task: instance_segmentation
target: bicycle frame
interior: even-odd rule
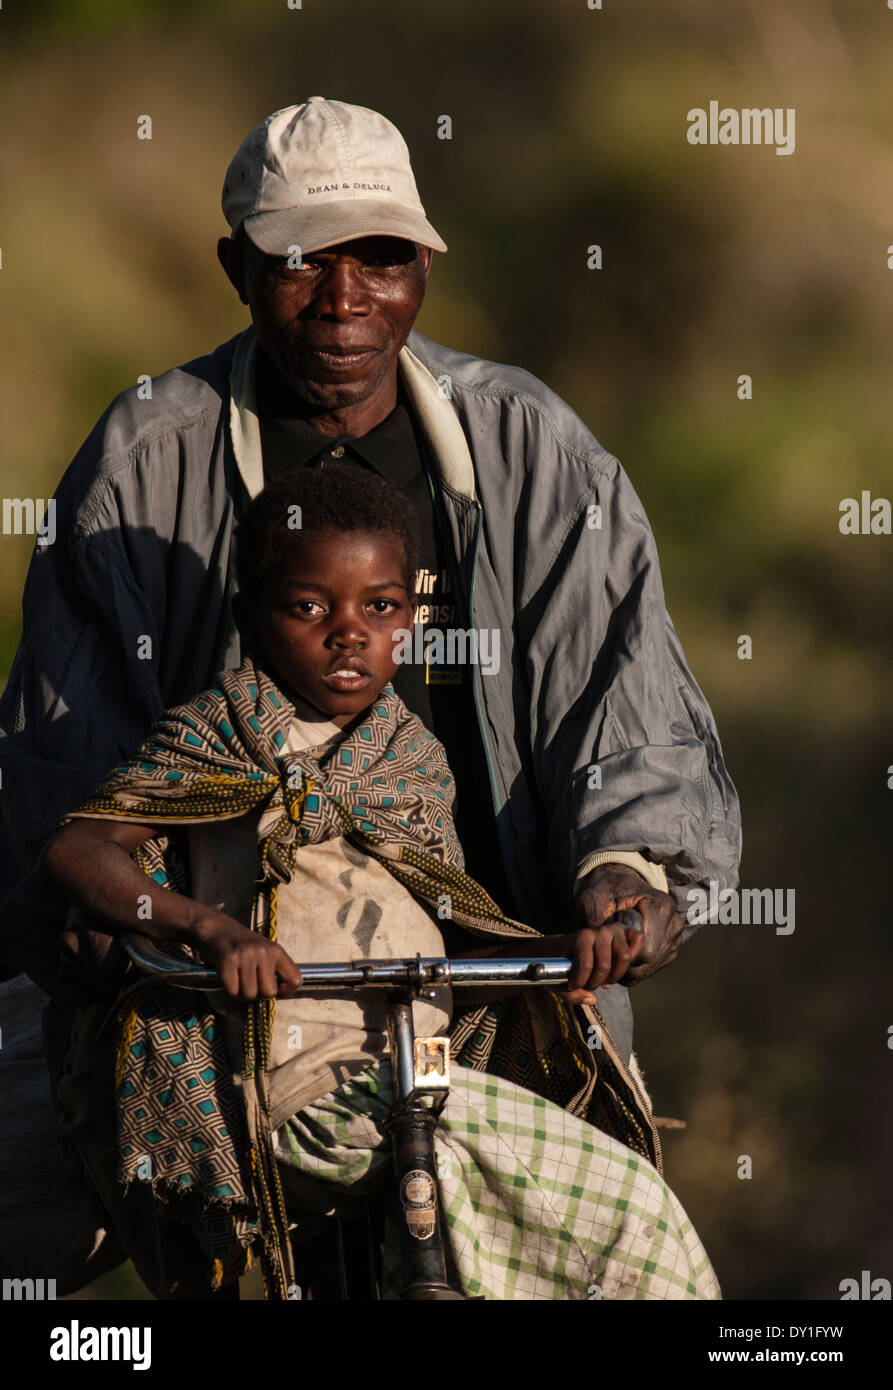
[[[412,1017],[412,1000],[434,998],[436,986],[510,986],[521,988],[565,985],[573,965],[569,959],[547,957],[454,959],[417,957],[299,965],[303,982],[295,994],[373,989],[387,992],[388,1030],[396,1099],[387,1124],[392,1136],[396,1184],[402,1215],[401,1232],[404,1280],[401,1298],[412,1301],[465,1299],[447,1281],[434,1142],[435,1126],[450,1091],[449,1037],[415,1038]],[[164,955],[144,935],[122,934],[123,946],[136,966],[147,975],[175,986],[204,991],[221,990],[222,983],[216,971]],[[625,925],[641,930],[638,912],[620,914]]]

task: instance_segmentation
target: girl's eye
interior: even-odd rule
[[[292,604],[293,610],[304,616],[316,616],[311,610],[323,611],[321,605],[311,600],[299,600]]]
[[[380,615],[385,612],[398,606],[397,601],[392,599],[379,598],[371,601],[373,605],[384,605],[384,607],[376,610]]]

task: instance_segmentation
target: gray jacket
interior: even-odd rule
[[[402,380],[424,434],[432,498],[442,512],[454,548],[455,588],[467,628],[500,630],[499,672],[472,667],[475,701],[489,768],[491,797],[515,916],[545,931],[568,930],[575,881],[591,864],[627,855],[625,862],[661,864],[684,915],[688,885],[736,883],[740,835],[739,810],[709,708],[690,671],[665,606],[656,547],[641,503],[619,463],[605,452],[567,405],[529,373],[443,348],[413,332],[399,358]],[[254,330],[250,328],[212,353],[154,379],[149,400],[134,387],[116,398],[82,447],[56,491],[56,543],[34,551],[24,597],[24,634],[0,709],[0,763],[7,824],[19,861],[7,856],[6,892],[30,866],[55,822],[142,740],[154,715],[204,689],[217,670],[241,660],[232,615],[230,553],[235,525],[249,498],[262,487],[260,435],[254,404]],[[631,1034],[625,989],[602,997],[624,1053]]]

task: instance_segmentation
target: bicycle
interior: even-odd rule
[[[467,1300],[447,1280],[433,1131],[450,1092],[450,1050],[448,1037],[414,1037],[412,1001],[433,998],[437,986],[555,987],[567,982],[572,966],[570,959],[538,956],[511,959],[416,957],[299,965],[303,982],[296,993],[367,989],[386,990],[389,1045],[394,1077],[395,1102],[387,1124],[392,1136],[396,1188],[402,1213],[401,1240],[404,1300]],[[140,971],[167,984],[200,991],[219,991],[223,985],[216,971],[163,954],[147,937],[128,932],[121,937],[125,951]],[[345,1297],[349,1298],[345,1222],[338,1220],[336,1227],[341,1282]],[[613,919],[636,931],[644,931],[641,914],[630,908]]]

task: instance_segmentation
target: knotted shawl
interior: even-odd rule
[[[239,669],[221,672],[211,689],[158,718],[134,761],[119,766],[71,818],[108,818],[160,827],[132,856],[146,874],[165,887],[188,893],[188,874],[175,828],[275,809],[281,813],[258,844],[258,870],[251,927],[275,941],[277,886],[300,869],[300,846],[341,836],[378,861],[423,903],[436,910],[448,898],[448,918],[476,936],[541,936],[535,929],[506,916],[480,885],[467,875],[451,812],[456,789],[442,745],[387,684],[344,738],[301,753],[284,750],[295,708],[265,670],[249,657]],[[284,1199],[273,1151],[266,1077],[275,1001],[263,999],[246,1006],[240,1074],[233,1074],[217,1017],[202,995],[153,981],[130,995],[120,1010],[116,1060],[119,1181],[149,1180],[169,1216],[191,1224],[208,1258],[213,1286],[239,1276],[259,1244],[267,1297],[286,1297],[294,1272]],[[572,1010],[553,990],[521,993],[514,1002],[456,1010],[451,1030],[452,1056],[458,1064],[502,1075],[598,1125],[660,1167],[660,1147],[647,1107],[595,1009]],[[598,1066],[591,1042],[598,1029]],[[579,1019],[590,1025],[585,1039]]]

